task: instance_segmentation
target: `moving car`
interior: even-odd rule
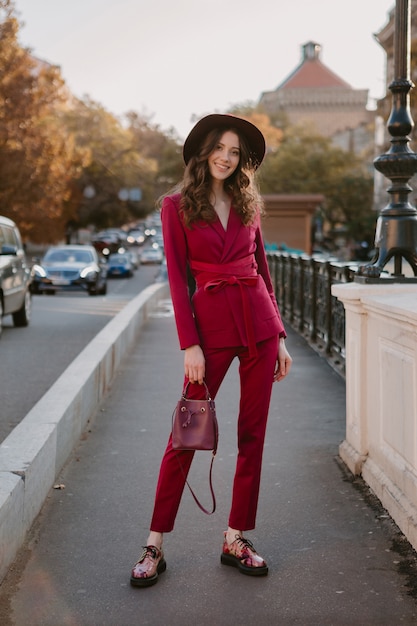
[[[129,277],[133,276],[134,269],[130,255],[127,253],[118,253],[114,254],[110,254],[107,265],[107,277]]]
[[[140,264],[152,264],[156,263],[158,264],[162,263],[163,259],[163,253],[160,247],[156,248],[150,247],[142,250],[140,257]]]
[[[130,230],[128,234],[127,239],[127,243],[131,245],[141,245],[143,244],[145,240],[145,236],[142,230]]]
[[[99,253],[106,257],[113,253],[119,252],[121,248],[125,247],[127,243],[127,233],[126,233],[120,229],[108,229],[95,234],[91,239],[91,243]]]
[[[27,264],[20,233],[15,223],[8,218],[0,216],[0,334],[2,329],[2,317],[11,313],[15,327],[23,327],[29,325],[31,309],[31,271]]]
[[[125,252],[129,257],[130,259],[134,269],[138,269],[140,265],[139,255],[138,254],[134,249],[130,248]]]
[[[99,294],[103,295],[107,293],[107,270],[105,262],[101,261],[94,247],[87,245],[60,245],[49,248],[42,260],[33,266],[33,272],[32,293],[38,294],[42,293],[53,294],[58,290],[85,290],[91,295]]]
[[[166,258],[164,258],[157,274],[155,278],[155,282],[159,283],[168,281],[167,265]]]

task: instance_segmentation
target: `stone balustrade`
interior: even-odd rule
[[[343,303],[345,310],[346,410],[346,437],[340,446],[340,456],[353,473],[362,476],[410,542],[417,550],[417,284],[360,284],[353,282],[348,284],[333,284],[331,293]]]

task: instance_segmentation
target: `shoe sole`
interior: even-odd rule
[[[148,587],[153,585],[158,582],[158,576],[163,573],[166,569],[166,561],[162,558],[157,567],[157,571],[155,575],[149,578],[136,578],[131,575],[130,581],[131,585],[137,587]]]
[[[256,567],[250,567],[245,565],[236,557],[232,555],[221,553],[221,562],[222,564],[238,568],[241,573],[246,575],[255,576],[264,576],[268,574],[268,566]]]

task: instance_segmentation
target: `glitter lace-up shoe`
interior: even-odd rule
[[[238,568],[240,572],[247,575],[258,576],[266,575],[268,572],[268,566],[262,557],[258,555],[252,543],[248,540],[238,535],[232,543],[228,544],[225,531],[224,538],[223,551],[221,555],[221,563],[227,565],[233,566]]]
[[[159,574],[163,573],[166,569],[166,564],[162,550],[159,549],[154,546],[144,546],[143,551],[140,558],[132,569],[130,581],[131,585],[141,587],[145,587],[153,585],[157,583]]]

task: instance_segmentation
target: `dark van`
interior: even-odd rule
[[[14,326],[20,327],[27,326],[30,320],[31,304],[31,293],[30,289],[31,277],[31,270],[27,264],[20,234],[16,224],[8,218],[0,216],[0,334],[2,329],[2,318],[7,315],[12,314]]]

